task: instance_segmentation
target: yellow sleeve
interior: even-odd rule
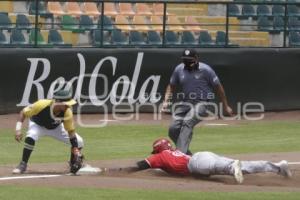
[[[70,132],[69,131],[75,130],[73,119],[73,113],[71,109],[69,108],[68,108],[65,113],[64,118],[64,123],[63,121],[64,127],[66,130],[66,131]]]
[[[39,100],[32,104],[24,108],[23,111],[24,115],[29,118],[35,115],[36,115],[46,107],[52,103],[52,100],[42,99],[44,100]]]

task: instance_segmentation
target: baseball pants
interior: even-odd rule
[[[194,126],[203,120],[201,118],[207,115],[206,112],[206,107],[204,103],[193,104],[184,102],[179,105],[177,105],[174,112],[172,117],[173,119],[169,127],[169,136],[176,145],[176,148],[180,150],[181,152],[186,153],[187,153],[190,144],[192,139],[193,131]]]
[[[211,175],[233,175],[234,171],[232,164],[235,163],[233,159],[221,156],[218,155],[211,152],[196,152],[191,158],[188,164],[188,168],[189,170],[192,174]],[[243,173],[245,174],[249,174],[265,172],[271,172],[278,173],[280,169],[279,167],[272,163],[267,161],[241,161],[241,168]]]
[[[30,120],[29,119],[29,124],[27,133],[26,137],[29,137],[36,141],[41,137],[45,136],[49,136],[55,139],[63,142],[66,144],[70,145],[70,142],[68,133],[65,129],[63,124],[62,123],[57,127],[54,129],[47,129],[43,127],[40,126],[34,122]],[[83,148],[84,145],[82,137],[76,133],[76,136],[79,148]]]

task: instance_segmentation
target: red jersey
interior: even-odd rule
[[[149,164],[151,168],[159,168],[169,173],[185,175],[187,175],[190,173],[187,166],[189,161],[191,157],[177,150],[165,150],[160,153],[151,155],[151,156],[145,159],[148,164]]]

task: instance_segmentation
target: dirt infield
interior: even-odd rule
[[[278,175],[269,173],[263,174],[259,174],[245,175],[245,180],[243,184],[237,185],[232,177],[228,176],[213,176],[209,178],[181,177],[175,177],[158,170],[150,170],[129,174],[121,172],[108,175],[88,175],[72,176],[66,175],[67,171],[67,163],[52,163],[50,164],[31,164],[28,169],[28,172],[21,176],[36,175],[43,175],[56,174],[61,176],[56,177],[9,180],[0,180],[0,185],[16,185],[20,186],[27,185],[33,186],[74,187],[103,188],[117,188],[166,190],[187,191],[272,191],[276,192],[281,191],[300,191],[300,165],[291,165],[293,176],[290,180]],[[263,160],[278,161],[284,159],[293,162],[299,161],[299,156],[300,152],[291,152],[289,153],[273,153],[245,155],[235,155],[234,158],[245,160]],[[300,121],[300,111],[292,111],[294,112],[271,113],[266,113],[264,120],[276,120],[280,121],[285,120],[296,121]],[[94,167],[122,167],[129,166],[137,160],[110,160],[108,161],[86,161]],[[125,123],[137,124],[168,124],[170,119],[170,115],[164,115],[162,120],[154,121],[151,114],[142,114],[140,120],[134,120]],[[16,115],[2,115],[0,118],[0,128],[14,128]],[[0,177],[16,177],[11,174],[14,165],[0,166]],[[202,124],[217,123],[227,123],[229,124],[244,123],[244,121],[237,121],[231,122],[215,120],[202,123]],[[99,120],[100,115],[88,115],[83,117],[83,119],[91,122]],[[110,121],[111,124],[122,124],[126,122],[121,121]]]

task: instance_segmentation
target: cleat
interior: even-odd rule
[[[281,160],[283,161],[279,161],[281,162],[274,164],[279,167],[279,171],[278,174],[285,177],[290,178],[292,177],[292,174],[289,168],[288,163],[286,160]]]
[[[242,183],[244,179],[243,174],[241,168],[241,162],[239,160],[235,160],[232,165],[234,172],[234,177],[237,183],[241,184]]]
[[[26,171],[27,167],[27,163],[26,163],[22,161],[23,162],[19,162],[21,163],[14,169],[13,169],[12,173],[15,174],[22,174]]]

